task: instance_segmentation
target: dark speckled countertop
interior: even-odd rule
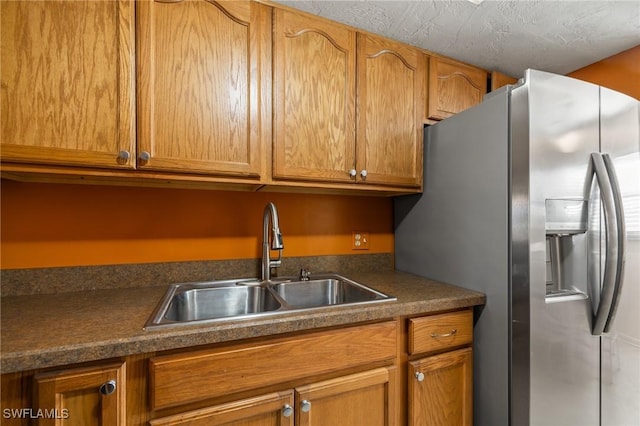
[[[1,373],[35,369],[171,349],[195,346],[332,326],[454,309],[483,304],[485,300],[484,294],[400,272],[360,272],[346,275],[350,278],[383,292],[397,297],[398,301],[356,306],[336,307],[250,319],[219,322],[202,325],[179,326],[145,331],[143,327],[166,290],[166,286],[77,291],[57,294],[45,294],[3,297],[1,308]]]

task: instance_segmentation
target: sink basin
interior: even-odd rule
[[[305,281],[296,281],[274,284],[273,289],[287,304],[293,308],[310,308],[344,304],[363,303],[388,299],[388,296],[349,280],[342,278],[325,278]]]
[[[162,326],[200,323],[257,317],[333,306],[383,302],[397,300],[392,297],[336,274],[314,276],[313,279],[301,281],[296,277],[281,277],[268,281],[261,281],[255,278],[246,278],[193,283],[175,284],[171,285],[147,322],[145,329]]]
[[[235,286],[237,287],[220,287],[193,289],[182,291],[174,295],[163,317],[171,321],[194,321],[238,316],[277,310],[281,307],[281,303],[264,287]]]

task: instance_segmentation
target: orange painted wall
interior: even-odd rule
[[[285,245],[284,256],[332,255],[339,254],[393,253],[393,229],[392,200],[388,198],[324,195],[232,192],[196,190],[23,183],[3,180],[1,184],[1,251],[0,264],[2,269],[222,259],[257,258],[261,256],[262,221],[263,209],[268,201],[274,201],[278,208]],[[352,251],[351,246],[352,231],[370,232],[370,249],[366,251]]]
[[[640,45],[575,71],[567,75],[583,80],[591,82],[629,95],[640,100]]]

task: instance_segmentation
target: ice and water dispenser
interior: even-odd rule
[[[546,302],[549,303],[587,298],[586,290],[587,244],[586,235],[588,227],[588,200],[578,199],[546,199],[545,202],[546,220],[545,224],[546,238]]]

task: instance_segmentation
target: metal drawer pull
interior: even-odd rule
[[[431,337],[434,338],[450,337],[455,335],[457,333],[457,329],[453,329],[448,333],[443,334],[431,333]]]
[[[425,375],[424,377],[424,373],[420,372],[416,372],[415,375],[416,379],[420,382],[424,381]]]

